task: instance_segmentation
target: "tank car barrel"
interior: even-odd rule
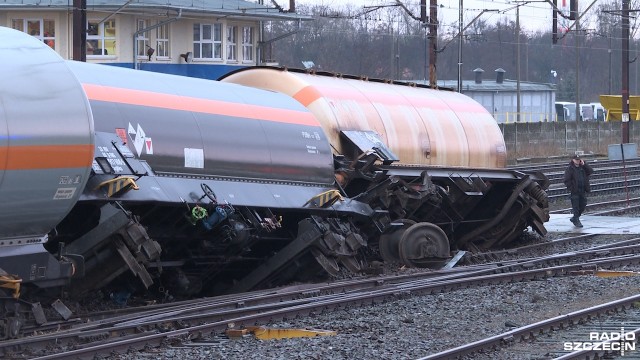
[[[93,121],[89,104],[80,84],[61,57],[49,49],[43,48],[41,42],[34,38],[10,29],[0,28],[0,52],[3,58],[1,71],[3,80],[0,86],[0,170],[0,238],[41,238],[63,219],[78,199],[87,181],[93,157]]]
[[[291,96],[309,109],[321,123],[337,154],[346,154],[350,151],[341,137],[347,131],[374,131],[392,152],[398,155],[400,163],[439,166],[457,166],[475,168],[503,168],[506,164],[506,147],[500,130],[490,113],[474,100],[461,94],[449,91],[435,90],[413,86],[394,85],[355,77],[322,75],[300,71],[264,67],[258,68],[242,69],[223,77],[222,81],[278,91]]]
[[[76,204],[86,185],[91,169],[94,147],[93,121],[89,104],[81,85],[62,58],[40,41],[15,30],[0,27],[0,78],[0,170],[0,269],[18,276],[25,282],[34,282],[49,286],[63,284],[74,273],[75,259],[56,260],[42,245],[47,242],[49,232],[57,226]]]

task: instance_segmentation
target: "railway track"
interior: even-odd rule
[[[513,170],[529,170],[540,171],[546,174],[559,173],[564,172],[569,163],[569,156],[567,158],[560,162],[533,164],[526,164],[508,167]],[[597,158],[590,159],[586,156],[585,159],[594,169],[598,168],[609,168],[621,166],[622,161],[618,160],[599,159]],[[640,159],[626,159],[625,163],[627,167],[640,166]]]
[[[32,336],[17,340],[0,342],[0,355],[5,358],[28,358],[50,359],[73,358],[91,358],[98,354],[107,354],[158,345],[164,342],[182,342],[205,337],[212,333],[222,332],[232,324],[236,327],[295,317],[350,306],[375,303],[409,295],[440,293],[471,286],[485,285],[569,275],[573,272],[599,268],[618,267],[623,265],[640,263],[640,239],[632,239],[610,245],[568,254],[550,256],[537,259],[525,259],[504,264],[487,264],[471,267],[471,271],[454,271],[437,274],[413,274],[408,276],[346,281],[340,283],[294,289],[271,290],[271,297],[268,292],[257,292],[229,297],[207,299],[124,315],[120,314],[114,318],[77,326],[51,334]]]
[[[640,159],[626,160],[626,170],[623,170],[621,162],[608,160],[590,161],[589,163],[594,169],[591,179],[592,190],[587,208],[588,215],[606,215],[615,214],[619,215],[637,211],[640,207],[640,197],[636,197],[640,191]],[[571,213],[568,195],[563,180],[564,170],[568,164],[542,164],[531,166],[521,166],[513,169],[521,169],[541,171],[549,178],[550,185],[546,192],[551,203],[551,214]],[[618,199],[610,199],[613,197]]]
[[[629,192],[637,192],[640,188],[640,159],[626,160],[624,166],[621,161],[615,160],[598,160],[588,161],[593,168],[594,172],[591,177],[591,196],[604,196],[614,194],[621,194]],[[524,165],[510,168],[514,170],[539,171],[545,174],[549,180],[549,187],[546,191],[548,196],[551,201],[556,201],[564,198],[568,196],[563,180],[564,172],[569,162],[561,163],[533,165]]]
[[[640,207],[640,197],[634,197],[627,199],[605,201],[587,204],[587,212],[591,215],[599,215],[622,214],[637,211]],[[550,211],[551,214],[571,213],[572,209],[570,208],[559,208]]]
[[[613,341],[597,340],[599,341],[589,340],[589,332],[579,331],[572,332],[565,330],[579,324],[598,318],[600,322],[598,328],[602,329],[603,325],[606,330],[597,332],[598,334],[620,332],[620,326],[622,318],[626,323],[631,318],[633,327],[621,332],[630,334],[629,339],[633,338],[633,349],[640,333],[640,310],[634,308],[634,304],[640,301],[640,294],[573,312],[517,328],[500,334],[459,346],[455,348],[420,358],[419,360],[432,360],[456,358],[482,351],[491,351],[500,347],[505,347],[517,341],[528,341],[532,344],[535,344],[536,339],[553,331],[563,331],[565,339],[556,343],[559,348],[564,343],[577,344],[575,343],[591,342],[598,345],[564,354],[554,354],[547,358],[566,359],[598,359],[613,355],[620,355],[620,351],[608,346],[602,345]],[[625,310],[630,310],[621,318],[616,316],[605,316],[612,312],[619,312]],[[494,352],[488,356],[497,358],[499,355]]]
[[[60,325],[62,329],[53,333],[27,337],[19,340],[0,342],[0,356],[4,358],[33,358],[48,359],[71,358],[92,358],[98,355],[124,352],[170,342],[178,344],[205,338],[213,333],[221,333],[232,324],[236,327],[258,324],[356,305],[370,304],[415,294],[433,294],[468,287],[569,275],[577,271],[592,271],[597,268],[611,268],[640,263],[640,239],[630,239],[610,245],[546,257],[507,260],[501,259],[499,254],[484,254],[475,258],[479,264],[457,268],[446,271],[354,280],[322,285],[307,285],[178,303],[147,306],[143,311],[139,309],[121,309],[77,317],[75,325]],[[526,247],[531,251],[553,244],[537,244]],[[557,244],[584,239],[580,237],[553,242]],[[503,253],[510,254],[520,251],[511,249]]]

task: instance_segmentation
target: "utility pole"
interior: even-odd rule
[[[520,51],[520,33],[519,14],[519,10],[520,6],[516,6],[516,34],[517,56],[516,63],[517,67],[516,72],[516,76],[517,81],[516,83],[517,87],[516,89],[517,105],[516,114],[517,112],[516,122],[521,122],[521,91],[520,76],[521,72]]]
[[[394,26],[392,21],[392,25],[390,27],[391,42],[390,61],[389,79],[393,79],[398,80],[397,64],[399,56],[400,55],[396,52]]]
[[[437,0],[430,0],[430,6],[429,17],[427,17],[427,0],[420,0],[420,17],[414,16],[408,8],[399,0],[395,0],[397,5],[390,5],[393,6],[399,6],[415,20],[420,21],[421,25],[425,30],[425,46],[424,79],[426,84],[427,75],[429,79],[429,85],[432,89],[437,87],[436,71],[437,49]],[[376,8],[388,6],[386,5],[382,5]]]
[[[609,57],[609,73],[608,90],[608,94],[611,95],[612,93],[612,34],[610,33],[608,34],[609,40],[609,47],[608,51]]]
[[[577,130],[577,125],[580,120],[580,71],[579,72],[580,66],[580,50],[579,41],[580,27],[579,18],[576,18],[575,23],[575,31],[574,35],[575,39],[576,63],[576,97],[575,101],[576,105],[576,132]],[[576,146],[577,149],[577,143]]]
[[[458,92],[462,94],[462,55],[463,33],[463,0],[459,0],[459,37],[458,60],[458,75],[457,84]]]
[[[429,24],[428,28],[429,34],[429,48],[430,46],[429,55],[429,79],[430,87],[435,89],[437,86],[437,71],[436,73],[437,65],[437,40],[438,30],[437,9],[438,7],[437,0],[430,0],[429,13]],[[421,8],[425,9],[424,15],[422,18],[426,20],[426,0],[421,0]]]
[[[395,57],[394,55],[395,61],[395,79],[400,79],[400,57],[399,50],[400,52],[399,45],[399,41],[400,43],[399,37],[396,37],[395,42]]]
[[[576,59],[576,109],[575,113],[576,119],[576,136],[575,134],[576,142],[576,151],[580,149],[579,142],[579,132],[581,116],[580,97],[580,48],[579,44],[580,26],[580,17],[576,16],[575,23],[576,30],[574,35],[575,37]],[[576,10],[577,13],[577,7]]]
[[[73,35],[73,60],[86,62],[86,8],[87,4],[86,0],[73,0],[73,22],[72,27]]]
[[[622,87],[621,91],[622,99],[622,143],[629,143],[629,0],[622,0],[622,80]]]
[[[431,68],[435,65],[432,62],[432,51],[429,44],[430,42],[430,27],[426,22],[431,20],[427,17],[426,0],[421,0],[420,7],[420,21],[422,26],[425,30],[425,64],[424,75],[425,85],[427,79],[429,79],[429,83],[432,88],[436,87],[431,81]]]

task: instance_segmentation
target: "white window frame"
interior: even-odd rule
[[[106,49],[105,44],[108,41],[113,41],[115,45],[117,39],[117,23],[115,19],[111,19],[101,23],[98,26],[98,34],[91,34],[88,30],[86,38],[88,43],[93,42],[102,43],[102,45],[99,49],[101,50],[101,54],[89,53],[89,48],[87,48],[87,58],[106,58],[104,57],[116,58],[118,54],[114,53],[104,53]],[[115,32],[114,36],[105,36],[105,23],[113,23],[113,28],[116,32]],[[87,22],[86,28],[89,29],[89,24],[101,21],[97,19],[88,19]],[[114,50],[111,52],[115,52],[116,47],[114,45]]]
[[[237,50],[238,46],[237,42],[238,36],[238,26],[229,24],[226,28],[226,60],[229,62],[238,62],[238,57]]]
[[[170,49],[169,45],[170,45],[169,37],[170,31],[168,23],[163,25],[156,28],[156,59],[170,59]],[[159,24],[162,20],[158,20],[157,23]]]
[[[254,35],[255,31],[253,26],[242,26],[242,63],[255,63],[254,44]]]
[[[23,31],[21,32],[29,33],[28,24],[30,22],[39,22],[39,28],[38,33],[34,34],[30,34],[34,37],[44,42],[55,50],[56,39],[55,34],[55,20],[51,19],[41,18],[18,18],[14,19],[11,19],[11,27],[16,30]],[[44,27],[46,21],[53,22],[54,34],[53,36],[45,36],[46,33]],[[22,23],[16,26],[18,21]],[[53,47],[51,42],[51,41],[53,41]]]
[[[223,60],[222,41],[222,23],[194,23],[193,32],[193,53],[194,59],[203,60]],[[210,44],[211,47],[211,57],[205,57],[203,49]],[[210,27],[211,38],[202,37],[205,33],[205,27]],[[198,34],[196,34],[196,27],[198,27]]]
[[[148,32],[143,32],[138,34],[136,38],[137,43],[137,58],[143,60],[148,58],[147,54],[147,50],[150,43],[148,36]],[[149,27],[147,19],[136,19],[136,32]]]

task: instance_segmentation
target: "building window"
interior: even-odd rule
[[[245,26],[242,31],[242,46],[243,62],[253,62],[254,58],[254,54],[253,53],[254,49],[253,40],[254,36],[253,35],[254,30],[253,27]]]
[[[169,24],[166,24],[156,28],[156,54],[157,58],[170,58],[169,47]]]
[[[193,50],[194,58],[207,59],[222,60],[222,28],[221,24],[201,24],[195,23],[193,30],[194,31],[193,38]]]
[[[237,26],[228,25],[226,31],[227,29],[226,36],[226,52],[228,61],[237,61]]]
[[[12,19],[12,28],[19,31],[26,32],[24,26],[24,20],[22,19]]]
[[[87,23],[87,55],[103,56],[110,55],[116,55],[116,22],[114,18],[100,24],[98,20],[89,20]]]
[[[150,48],[149,43],[148,32],[143,32],[138,34],[136,38],[137,40],[137,54],[138,58],[146,58],[148,49]],[[140,31],[148,27],[148,21],[143,19],[138,19],[136,22],[136,32]]]
[[[55,24],[54,20],[40,19],[12,19],[12,28],[29,34],[42,41],[55,50]]]

